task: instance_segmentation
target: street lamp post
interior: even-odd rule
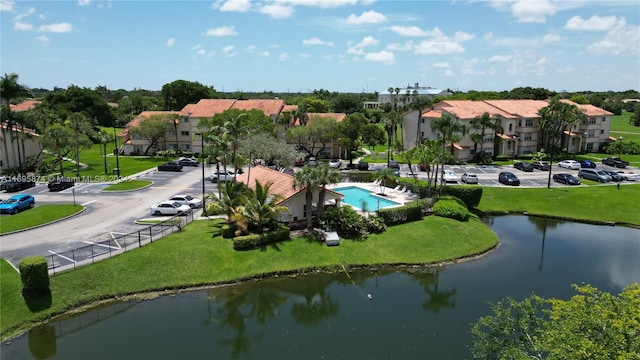
[[[201,139],[201,146],[200,157],[202,172],[202,193],[203,211],[202,215],[206,216],[206,203],[205,182],[205,167],[204,146],[204,133],[196,133],[196,135],[199,135]]]
[[[116,167],[115,171],[118,178],[119,179],[120,179],[120,175],[121,173],[119,163],[119,154],[117,137],[116,130],[116,125],[114,120],[114,129],[113,127],[114,134],[115,150],[114,150],[116,158]]]

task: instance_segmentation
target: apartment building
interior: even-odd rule
[[[488,100],[482,101],[460,100],[448,100],[437,103],[431,108],[427,108],[420,111],[411,111],[404,114],[403,139],[406,148],[414,147],[425,139],[438,139],[441,135],[432,129],[433,121],[446,114],[463,124],[469,126],[474,119],[486,112],[492,117],[498,118],[503,131],[497,133],[491,129],[485,129],[481,143],[476,144],[472,141],[469,133],[478,132],[477,128],[472,130],[458,142],[452,144],[454,157],[460,161],[472,160],[479,149],[492,154],[513,157],[532,153],[540,150],[539,128],[540,118],[538,114],[539,110],[549,105],[549,101],[537,100]],[[578,104],[565,100],[561,100],[576,106],[583,112],[584,117],[569,130],[565,131],[563,141],[569,153],[590,152],[597,152],[602,143],[616,140],[608,135],[613,114],[595,106]],[[501,139],[495,147],[494,135]]]

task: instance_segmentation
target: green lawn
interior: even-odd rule
[[[353,265],[394,264],[426,264],[454,259],[483,252],[497,245],[497,237],[486,225],[476,218],[464,223],[431,215],[422,221],[391,227],[383,234],[369,236],[366,240],[359,241],[343,240],[340,247],[327,247],[316,241],[302,237],[251,251],[234,251],[230,240],[218,237],[220,220],[205,220],[192,222],[181,232],[166,237],[154,243],[101,262],[51,277],[51,305],[45,309],[30,311],[22,297],[19,275],[3,260],[1,265],[2,299],[0,310],[2,339],[9,336],[33,323],[97,300],[123,295],[143,292],[231,282],[247,278],[269,276],[270,274],[322,268],[339,269]]]
[[[6,214],[0,215],[0,234],[19,230],[40,225],[66,217],[75,214],[83,209],[82,205],[64,204],[49,204],[45,205],[37,205],[32,209],[26,210],[15,215],[8,215]]]
[[[109,186],[103,189],[103,191],[128,191],[140,189],[151,185],[154,182],[147,180],[127,180]]]
[[[638,199],[640,199],[640,185],[627,183],[621,186],[619,190],[614,186],[564,187],[540,188],[526,188],[520,189],[516,188],[484,187],[482,199],[478,208],[483,211],[514,212],[527,212],[531,214],[549,215],[564,218],[571,218],[588,221],[599,221],[632,224],[640,228],[640,213],[638,209]]]

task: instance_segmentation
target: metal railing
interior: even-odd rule
[[[185,215],[178,215],[133,232],[115,235],[110,233],[84,241],[87,245],[59,252],[49,250],[49,255],[45,256],[50,274],[54,275],[58,272],[74,269],[78,267],[95,263],[95,262],[107,259],[130,250],[136,249],[160,239],[165,236],[182,230],[182,228],[194,220],[194,213],[191,212]]]

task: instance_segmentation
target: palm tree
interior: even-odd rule
[[[75,152],[76,177],[80,177],[80,163],[79,159],[80,147],[91,147],[91,142],[86,134],[93,133],[93,129],[90,122],[88,118],[83,115],[79,113],[74,113],[70,115],[69,119],[65,121],[65,125],[72,129],[74,133],[73,143]]]
[[[2,116],[6,125],[6,129],[3,129],[3,132],[8,130],[10,136],[2,135],[5,139],[4,144],[5,156],[8,168],[13,167],[13,159],[9,157],[9,153],[6,139],[8,138],[11,143],[12,154],[15,154],[14,147],[14,139],[15,137],[13,133],[15,122],[11,110],[11,101],[20,97],[28,96],[29,92],[28,88],[18,83],[18,75],[14,73],[7,75],[6,72],[0,80],[0,98],[6,107],[2,111]]]
[[[249,225],[249,229],[253,229],[259,234],[266,231],[273,230],[278,219],[278,213],[282,211],[288,211],[287,207],[278,204],[284,199],[280,194],[270,194],[269,191],[272,184],[267,184],[263,186],[260,182],[255,180],[255,188],[250,193],[249,199],[244,206],[239,207],[237,213],[232,217],[241,228],[245,225]]]
[[[305,208],[306,226],[309,230],[313,227],[312,210],[313,191],[316,186],[318,186],[318,181],[316,172],[314,167],[306,165],[301,170],[294,173],[292,186],[295,191],[306,187],[305,194]]]
[[[387,167],[378,170],[376,176],[376,180],[380,181],[381,191],[381,195],[385,195],[386,184],[388,179],[390,179],[394,177],[394,172],[391,168]]]
[[[482,136],[482,140],[480,142],[480,152],[483,153],[484,138],[486,129],[490,129],[494,131],[494,139],[495,137],[495,132],[501,130],[500,121],[499,117],[491,117],[488,112],[485,112],[480,116],[475,117],[471,122],[471,127],[475,129],[479,129]]]
[[[316,168],[315,174],[317,178],[316,182],[320,187],[318,199],[318,219],[322,219],[324,210],[324,202],[326,191],[326,186],[330,184],[334,184],[338,183],[341,179],[340,173],[334,169],[326,165],[322,165],[317,167]]]
[[[242,121],[246,117],[246,113],[241,113],[234,117],[229,114],[225,114],[225,121],[223,127],[224,127],[223,138],[227,139],[231,149],[232,153],[232,157],[234,164],[234,173],[238,168],[238,164],[236,158],[237,152],[240,146],[241,141],[249,132],[248,126]]]
[[[432,183],[437,182],[438,166],[437,166],[440,162],[441,158],[440,154],[441,150],[441,143],[437,138],[432,140],[426,140],[418,147],[416,151],[416,155],[420,162],[420,163],[425,165],[427,172],[427,181],[428,191],[429,197],[431,197]],[[436,167],[435,171],[432,171],[432,165],[436,163]]]
[[[457,133],[461,133],[463,137],[466,133],[467,129],[465,125],[458,122],[451,116],[449,114],[443,113],[441,118],[434,120],[431,126],[433,131],[440,131],[442,141],[441,178],[444,174],[445,152],[446,143],[451,142],[451,155],[453,155],[454,143],[461,140],[461,136]],[[442,178],[441,182],[441,192],[445,184],[445,183]]]
[[[238,208],[247,202],[247,200],[250,195],[249,189],[243,182],[227,181],[226,182],[218,184],[219,196],[215,196],[215,194],[211,192],[206,195],[206,200],[208,200],[205,210],[207,214],[225,214],[227,217],[227,222],[231,222],[231,220],[236,213]]]

